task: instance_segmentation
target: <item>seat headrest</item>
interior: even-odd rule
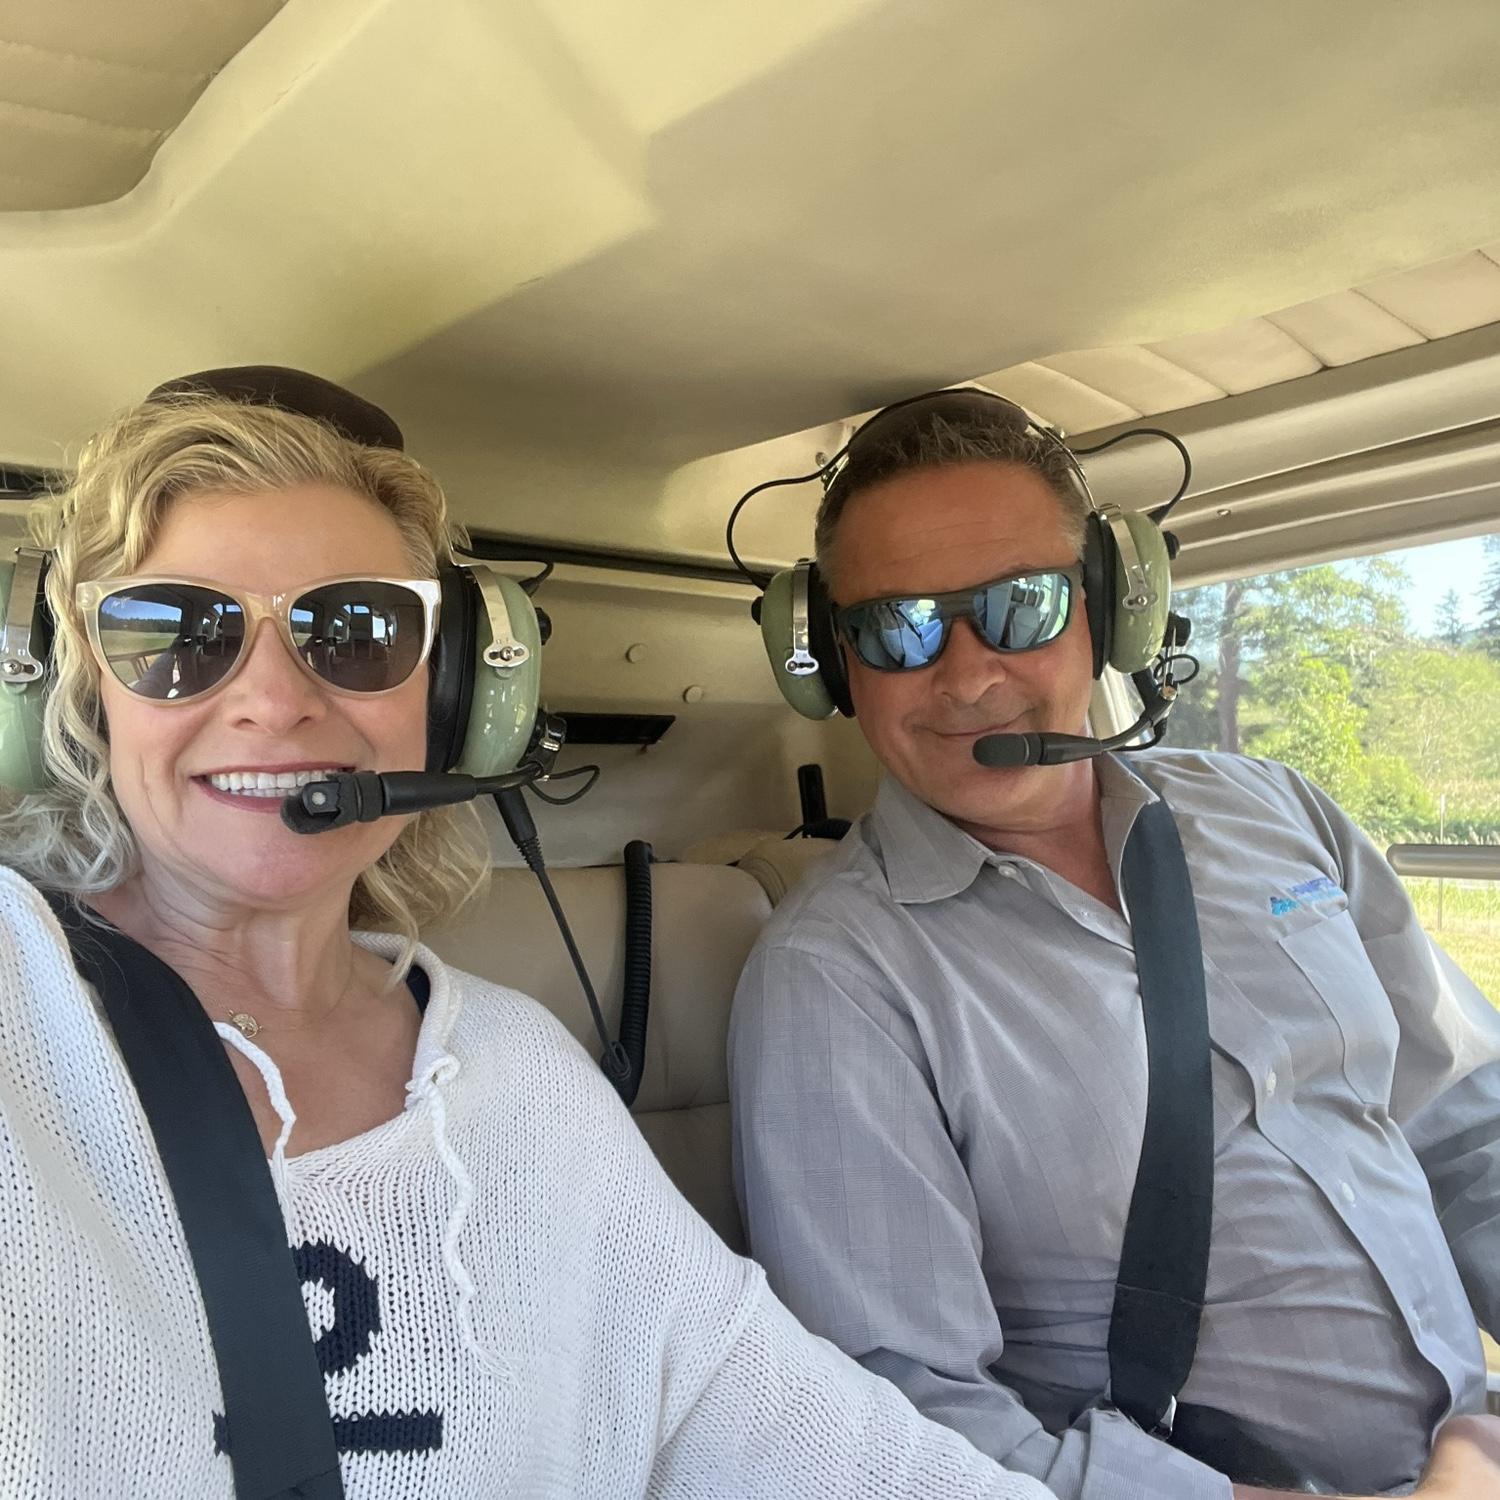
[[[652,868],[653,920],[651,1008],[643,1082],[633,1108],[638,1113],[728,1101],[725,1049],[730,1008],[741,969],[771,907],[763,890],[749,875],[729,867],[662,863]],[[536,878],[524,869],[496,869],[488,892],[455,923],[422,935],[439,955],[459,968],[533,996],[557,1016],[593,1056],[599,1052],[587,1005]],[[624,878],[621,866],[553,870],[552,880],[590,974],[612,1035],[618,1032],[624,953]]]
[[[840,841],[820,838],[791,838],[772,830],[745,829],[715,836],[692,846],[683,854],[683,862],[710,865],[733,864],[759,882],[773,906],[779,904],[810,870],[819,864],[838,846]]]

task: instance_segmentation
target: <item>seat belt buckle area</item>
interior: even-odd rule
[[[1148,1426],[1143,1424],[1113,1401],[1111,1386],[1106,1385],[1105,1391],[1088,1403],[1084,1410],[1119,1414],[1149,1436],[1167,1442],[1171,1441],[1177,1414],[1177,1399],[1175,1395],[1170,1397],[1165,1409],[1154,1425]]]

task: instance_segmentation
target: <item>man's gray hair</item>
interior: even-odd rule
[[[849,458],[823,497],[815,521],[815,550],[819,567],[826,579],[838,524],[850,501],[862,490],[902,473],[974,463],[1014,464],[1036,472],[1057,496],[1062,506],[1070,542],[1081,557],[1085,540],[1085,524],[1090,508],[1060,442],[1030,426],[1019,425],[1018,409],[996,400],[993,415],[982,409],[948,414],[933,412],[912,423],[892,422],[888,436],[874,431],[862,441],[857,437]]]

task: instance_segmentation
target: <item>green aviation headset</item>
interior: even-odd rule
[[[1172,434],[1153,428],[1136,428],[1094,448],[1074,450],[1012,402],[976,387],[928,392],[888,406],[861,424],[843,448],[813,473],[760,483],[739,499],[728,522],[729,553],[738,568],[765,591],[753,607],[777,686],[788,704],[803,717],[820,721],[836,711],[851,718],[854,712],[831,599],[816,563],[805,558],[766,579],[750,573],[733,546],[733,525],[745,503],[757,493],[773,486],[821,480],[826,496],[839,487],[863,487],[893,471],[883,455],[889,446],[938,419],[971,427],[977,422],[1036,432],[1064,457],[1071,480],[1088,507],[1081,582],[1096,679],[1108,665],[1127,675],[1147,671],[1162,653],[1169,628],[1171,572],[1176,540],[1159,525],[1188,487],[1192,469],[1185,448]],[[1172,500],[1152,513],[1130,513],[1095,501],[1075,454],[1096,452],[1128,438],[1147,435],[1165,438],[1176,446],[1186,468],[1182,484]]]
[[[532,747],[538,725],[541,650],[547,625],[520,584],[478,560],[465,558],[440,564],[441,605],[429,662],[427,770],[490,777],[516,770]],[[51,615],[44,591],[50,555],[31,546],[0,543],[0,790],[31,793],[50,783],[42,752],[43,711],[50,684]],[[148,402],[197,392],[294,412],[320,420],[353,442],[403,451],[405,439],[396,423],[381,409],[337,385],[303,372],[268,365],[212,370],[174,380],[151,391]]]

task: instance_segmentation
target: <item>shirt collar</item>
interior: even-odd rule
[[[969,888],[985,865],[1030,863],[1017,856],[992,850],[958,827],[952,820],[916,797],[891,775],[883,777],[869,820],[878,842],[887,882],[893,899],[902,904],[924,903],[950,898]],[[1126,837],[1141,806],[1159,799],[1144,779],[1119,756],[1107,753],[1096,760],[1105,844],[1116,873]]]

